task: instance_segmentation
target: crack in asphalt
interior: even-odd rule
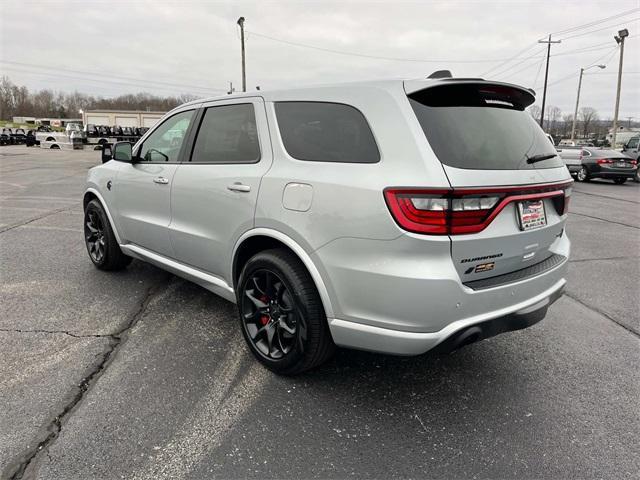
[[[16,329],[12,329],[0,328],[0,332],[13,333],[33,333],[56,334],[62,334],[70,336],[76,338],[109,338],[113,336],[112,334],[76,334],[69,331],[63,330],[56,330],[34,329],[30,330]]]
[[[111,361],[126,338],[128,333],[138,322],[144,314],[149,304],[158,291],[167,285],[171,277],[167,275],[146,290],[137,308],[129,317],[122,328],[113,334],[105,335],[89,335],[89,337],[96,337],[109,338],[109,344],[101,359],[80,382],[77,387],[77,391],[58,414],[50,421],[45,430],[49,432],[47,436],[37,444],[35,448],[31,449],[19,456],[17,460],[9,464],[0,478],[12,480],[18,480],[22,479],[28,467],[38,456],[40,452],[44,450],[51,461],[48,449],[61,432],[64,421],[68,418],[74,409],[83,399],[86,393],[96,382],[109,366]],[[42,333],[52,333],[65,334],[79,338],[88,337],[76,335],[66,331],[49,331],[43,330]],[[28,333],[39,331],[21,331]]]
[[[0,229],[0,234],[22,226],[29,224],[33,222],[61,212],[68,211],[76,208],[76,205],[72,206],[62,207],[38,216],[32,217],[25,221],[20,223],[8,225]]]
[[[603,316],[624,329],[636,337],[640,338],[640,334],[628,326],[622,323],[616,319],[605,312],[597,308],[590,305],[573,295],[568,293],[565,289],[564,295],[575,301],[580,304],[586,308]]]
[[[570,210],[569,214],[572,215],[576,215],[585,217],[600,220],[609,223],[616,224],[636,229],[640,229],[640,227],[621,222],[614,221],[599,217],[575,212]]]

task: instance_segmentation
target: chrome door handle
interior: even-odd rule
[[[250,192],[251,190],[251,186],[242,184],[238,182],[227,187],[228,190],[238,192]]]
[[[168,184],[169,182],[169,180],[167,178],[163,177],[157,177],[153,179],[154,183],[161,184]]]

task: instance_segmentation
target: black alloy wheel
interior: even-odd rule
[[[613,180],[615,184],[622,184],[626,183],[627,179],[626,177],[617,177],[619,178],[614,178],[614,180]]]
[[[242,332],[253,355],[265,366],[276,373],[286,375],[292,375],[314,368],[327,360],[334,353],[335,345],[332,339],[323,305],[314,282],[305,266],[296,255],[286,249],[270,249],[258,253],[249,259],[242,269],[236,292]]]
[[[106,251],[104,226],[100,217],[96,211],[88,211],[85,220],[85,237],[88,251],[90,256],[94,263],[101,263],[105,256]]]
[[[96,198],[86,204],[84,215],[84,234],[86,247],[92,262],[98,269],[114,271],[123,269],[130,263],[132,259],[121,251],[108,219],[107,215],[102,205]]]
[[[245,331],[258,352],[268,359],[273,360],[278,360],[282,359],[293,350],[298,339],[303,339],[306,335],[306,328],[299,311],[295,306],[292,296],[280,277],[275,272],[265,269],[253,271],[243,290],[242,315]]]

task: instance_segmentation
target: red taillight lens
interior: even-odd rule
[[[598,164],[612,164],[614,163],[613,160],[609,159],[597,159],[596,162]]]
[[[401,228],[411,232],[436,235],[476,233],[482,231],[504,207],[512,201],[551,198],[559,215],[567,214],[571,182],[565,184],[478,189],[421,189],[387,188],[384,192],[386,202],[395,220]]]
[[[627,162],[630,163],[632,165],[636,165],[637,163],[637,161],[635,160],[631,160]]]
[[[398,224],[406,230],[418,233],[441,234],[447,234],[447,217],[449,208],[448,190],[417,190],[387,189],[384,193],[387,204]]]

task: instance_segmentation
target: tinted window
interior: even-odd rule
[[[191,157],[191,161],[195,163],[254,163],[260,160],[260,151],[253,104],[235,104],[209,108],[205,111]]]
[[[281,102],[274,104],[281,136],[286,150],[293,157],[300,160],[332,162],[359,163],[374,163],[379,161],[380,155],[372,133],[362,113],[353,107],[344,104],[313,102]]]
[[[156,129],[155,129],[145,141],[140,150],[140,160],[154,163],[178,162],[179,153],[185,137],[186,133],[194,114],[193,110],[179,113],[167,119]]]
[[[542,130],[529,114],[523,110],[534,101],[533,95],[523,90],[497,85],[475,84],[462,84],[433,87],[409,95],[410,103],[435,154],[442,163],[453,167],[469,169],[532,169],[557,167],[564,165]],[[554,154],[552,158],[532,163],[526,161],[534,156]]]

